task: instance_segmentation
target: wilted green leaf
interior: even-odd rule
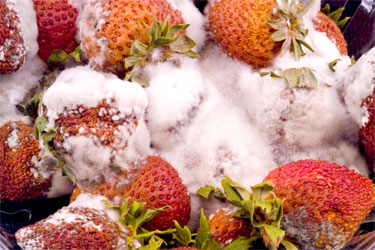
[[[252,192],[254,199],[259,201],[263,200],[266,197],[270,195],[270,193],[273,189],[274,188],[272,182],[270,181],[266,181],[268,182],[263,182],[263,183],[252,186],[251,187]]]
[[[174,221],[176,229],[175,235],[174,233],[173,235],[173,239],[175,239],[178,243],[179,246],[187,246],[191,243],[193,242],[192,237],[190,230],[187,226],[185,226],[182,228],[177,221]]]
[[[274,246],[278,247],[281,242],[283,239],[285,235],[285,231],[279,228],[269,225],[265,224],[264,227],[265,231],[271,240],[274,245]]]
[[[299,249],[290,242],[285,240],[282,240],[281,243],[285,248],[287,250],[297,250]]]
[[[202,197],[206,199],[208,198],[212,191],[213,192],[217,189],[212,186],[208,186],[210,185],[203,187],[199,189],[198,188],[197,194]]]
[[[251,248],[254,241],[258,239],[258,237],[246,238],[242,236],[232,242],[227,246],[223,249],[226,250],[246,250]]]
[[[202,245],[201,250],[218,250],[223,249],[220,246],[213,237],[209,237],[211,238],[205,240]]]
[[[186,53],[192,49],[196,44],[194,41],[187,36],[186,35],[182,35],[178,37],[177,40],[170,44],[170,48],[173,52],[182,53]]]

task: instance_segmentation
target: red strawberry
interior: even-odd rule
[[[168,162],[157,156],[149,156],[144,163],[141,164],[135,173],[136,177],[132,180],[130,185],[126,188],[124,196],[139,202],[145,202],[148,209],[157,209],[167,205],[172,207],[160,213],[151,221],[143,226],[149,230],[164,230],[175,226],[173,220],[176,220],[182,226],[186,225],[190,218],[190,197],[187,191],[187,187],[183,184],[177,172]]]
[[[223,248],[241,236],[249,238],[251,231],[251,226],[249,221],[241,219],[233,218],[230,212],[223,209],[219,209],[209,218],[208,222],[210,230],[210,233]]]
[[[373,183],[368,179],[345,167],[324,161],[314,160],[300,160],[302,161],[292,162],[274,170],[265,178],[265,181],[270,180],[274,185],[274,192],[279,198],[284,198],[283,209],[285,214],[283,218],[282,225],[285,229],[287,235],[295,239],[302,249],[340,249],[354,234],[375,203],[375,192]]]
[[[172,206],[159,214],[151,221],[143,226],[149,230],[164,230],[175,226],[173,220],[178,221],[180,225],[184,226],[188,223],[190,216],[190,197],[185,186],[179,176],[177,171],[167,162],[158,156],[148,156],[137,168],[129,173],[125,172],[111,178],[111,181],[104,182],[91,191],[76,188],[71,197],[71,201],[74,201],[80,193],[85,192],[106,196],[112,203],[122,204],[126,198],[130,198],[128,202],[136,201],[146,203],[146,208],[151,209],[157,209],[166,206]]]
[[[119,235],[119,226],[104,212],[96,209],[84,207],[64,207],[54,214],[45,219],[27,227],[23,228],[16,232],[17,243],[24,249],[107,249],[118,249]]]
[[[24,46],[24,42],[20,32],[20,21],[18,15],[14,9],[13,3],[6,0],[4,1],[0,1],[0,74],[4,74],[11,73],[16,71],[24,64],[25,60],[26,50]]]
[[[367,97],[363,102],[362,105],[367,108],[369,114],[368,118],[368,122],[359,130],[359,137],[362,145],[363,145],[366,156],[369,162],[371,167],[370,169],[374,174],[375,170],[375,99],[375,90],[372,95]]]
[[[39,153],[41,150],[39,146],[39,142],[33,137],[33,128],[30,126],[21,122],[8,122],[0,128],[0,201],[6,200],[13,201],[21,201],[45,197],[45,193],[49,190],[51,183],[51,179],[46,179],[40,174],[41,168],[37,165],[41,160]]]
[[[62,49],[67,53],[72,52],[79,45],[75,39],[75,37],[77,32],[76,21],[78,15],[78,11],[69,4],[67,0],[33,0],[37,17],[38,33],[38,39],[39,49],[38,54],[43,61],[47,62],[48,58],[54,50]]]

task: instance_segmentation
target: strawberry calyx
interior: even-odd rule
[[[124,64],[126,70],[132,69],[125,75],[125,80],[136,80],[135,77],[136,72],[144,66],[148,61],[152,61],[150,57],[150,51],[156,48],[163,48],[163,53],[161,57],[161,61],[164,61],[174,54],[180,54],[185,55],[191,58],[199,58],[199,55],[191,49],[197,44],[185,34],[179,35],[180,32],[186,30],[189,25],[187,24],[178,24],[168,28],[168,19],[164,20],[163,24],[160,24],[157,19],[154,19],[148,35],[150,41],[148,45],[138,41],[136,41],[132,44],[130,56],[125,59]]]
[[[195,249],[205,250],[216,249],[228,250],[243,249],[249,249],[252,245],[256,238],[252,237],[252,238],[239,237],[224,248],[220,246],[213,236],[210,233],[209,224],[203,210],[201,210],[199,226],[197,233],[191,233],[190,229],[186,225],[182,228],[176,220],[175,223],[175,231],[172,236],[176,243],[177,247],[189,247]]]
[[[303,88],[316,88],[318,84],[318,81],[315,75],[311,69],[306,67],[301,67],[303,68],[293,68],[282,70],[281,70],[277,73],[276,73],[272,71],[268,72],[260,72],[260,76],[262,77],[268,75],[269,75],[274,78],[277,78],[284,79],[290,88],[296,88],[294,87]],[[335,65],[332,65],[332,70]],[[330,64],[329,67],[331,68]]]
[[[327,3],[323,9],[321,9],[322,12],[328,16],[331,20],[335,22],[335,23],[340,29],[344,27],[347,22],[350,18],[351,17],[346,17],[340,20],[341,17],[344,10],[344,8],[339,8],[336,10],[331,12],[330,7],[331,6]]]
[[[158,235],[171,234],[176,231],[174,229],[170,229],[162,231],[159,230],[149,231],[141,226],[145,224],[150,221],[161,212],[169,208],[169,206],[165,206],[155,210],[145,208],[146,204],[140,202],[134,201],[130,204],[129,199],[125,199],[124,203],[120,206],[115,206],[111,205],[107,200],[101,200],[106,204],[108,208],[116,210],[120,215],[118,221],[119,225],[123,228],[126,234],[121,236],[126,239],[128,249],[149,249],[150,250],[155,249],[159,249],[162,244],[165,243]],[[138,248],[137,245],[141,244],[143,247]]]
[[[249,236],[250,244],[261,237],[265,246],[269,249],[275,250],[282,244],[286,250],[296,250],[297,248],[291,243],[285,239],[285,231],[281,227],[281,220],[283,216],[283,207],[282,209],[283,200],[280,199],[272,192],[274,188],[272,182],[268,181],[251,187],[251,193],[244,187],[227,176],[220,182],[223,188],[226,201],[239,208],[232,217],[236,218],[249,220],[253,229]],[[219,191],[214,188],[209,186],[202,189],[198,190],[198,194],[205,194],[201,197],[208,198],[211,192],[214,193]]]
[[[291,0],[289,4],[289,0],[281,0],[282,5],[277,11],[280,17],[279,19],[266,21],[268,22],[266,23],[276,30],[276,31],[271,34],[271,38],[275,41],[279,42],[283,41],[280,56],[284,55],[288,50],[294,53],[294,56],[297,61],[301,58],[300,57],[305,55],[303,48],[303,46],[310,50],[310,51],[314,52],[313,48],[309,44],[304,41],[308,34],[308,29],[305,29],[302,21],[302,17],[306,14],[313,3],[313,0],[306,6],[302,7],[298,4],[296,0]]]

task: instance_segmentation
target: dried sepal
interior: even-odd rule
[[[316,88],[318,84],[318,81],[315,75],[311,69],[306,67],[301,67],[303,68],[292,68],[284,70],[280,70],[280,72],[276,73],[272,71],[268,72],[262,72],[260,73],[261,77],[268,75],[269,75],[274,78],[283,78],[289,86],[289,87],[293,88],[297,87],[302,88]]]
[[[303,7],[297,4],[297,0],[284,0],[280,2],[282,6],[276,11],[280,17],[279,19],[269,21],[266,23],[276,30],[276,31],[271,34],[271,39],[278,42],[284,41],[281,49],[280,56],[283,56],[288,50],[294,53],[295,58],[298,62],[301,56],[305,55],[303,48],[304,47],[314,52],[313,48],[309,44],[304,41],[305,38],[308,34],[308,30],[303,27],[302,17],[306,14],[313,3],[313,0],[307,5]]]
[[[339,28],[343,28],[347,22],[350,18],[351,17],[346,17],[340,20],[341,17],[344,10],[344,8],[339,8],[335,11],[331,12],[330,9],[330,5],[327,3],[323,9],[321,9],[322,12],[327,15],[330,19],[334,21]]]
[[[193,58],[199,58],[199,55],[191,49],[197,44],[192,39],[185,35],[179,35],[180,32],[186,30],[189,25],[187,24],[178,24],[168,28],[168,19],[164,20],[163,24],[160,24],[157,19],[154,19],[148,35],[149,37],[149,45],[136,41],[132,45],[130,55],[124,61],[125,70],[128,70],[124,80],[135,80],[134,77],[139,70],[150,60],[150,51],[155,48],[161,48],[163,51],[162,59],[165,60],[169,58],[173,54],[181,54]],[[143,86],[148,86],[148,84],[142,83]]]
[[[332,61],[329,63],[328,64],[329,67],[331,71],[335,72],[336,71],[334,67],[337,65],[338,61],[341,61],[341,59],[337,58],[339,59],[336,59]]]
[[[75,50],[74,51],[68,54],[63,50],[59,49],[58,50],[54,50],[48,58],[47,60],[47,64],[57,65],[66,64],[70,58],[74,59],[76,62],[81,63],[81,58],[82,54],[80,44],[75,48]]]

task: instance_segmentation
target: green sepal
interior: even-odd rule
[[[338,61],[341,61],[341,59],[336,59],[332,61],[333,62],[328,63],[329,69],[334,72],[336,71],[334,67],[337,65]]]
[[[339,8],[336,10],[332,12],[330,11],[330,7],[328,3],[327,3],[323,9],[321,9],[322,12],[327,15],[330,19],[336,23],[336,24],[340,29],[344,27],[347,22],[350,18],[351,17],[346,17],[340,20],[341,17],[344,10],[344,8]]]
[[[81,63],[81,43],[79,43],[79,44],[75,49],[74,51],[69,54],[69,56],[75,60],[77,62]]]
[[[279,228],[275,227],[274,226],[265,224],[264,226],[264,230],[268,237],[269,238],[265,238],[265,244],[268,248],[269,249],[277,249],[283,239],[285,235],[285,231]],[[269,239],[270,241],[267,240]]]
[[[58,49],[60,50],[54,50],[48,58],[47,61],[48,64],[65,64],[69,58],[69,56],[64,50]]]
[[[160,249],[161,245],[165,242],[159,238],[152,237],[149,242],[145,245],[144,245],[140,247],[136,249],[138,250],[156,250]]]
[[[198,188],[197,194],[202,197],[206,199],[208,199],[211,193],[213,193],[214,197],[225,202],[226,198],[223,192],[218,188],[212,187],[214,186],[207,186],[203,187],[199,189]]]
[[[260,237],[256,237],[246,238],[242,236],[241,236],[235,240],[225,247],[224,250],[237,250],[241,249],[246,250],[244,249],[249,249],[253,246],[251,245]]]
[[[201,249],[203,245],[204,242],[212,237],[210,234],[208,222],[206,217],[204,214],[203,210],[202,208],[200,216],[199,227],[197,232],[197,236],[195,246],[195,248]]]
[[[48,121],[44,116],[40,116],[36,118],[34,124],[34,136],[36,140],[39,140],[39,135],[43,134],[42,133],[45,129],[48,123]]]
[[[194,243],[194,239],[193,241],[192,236],[190,229],[186,226],[183,227],[183,229],[177,221],[174,221],[176,230],[172,237],[177,241],[179,246],[187,246],[192,243]]]
[[[216,241],[213,237],[209,237],[211,238],[205,240],[202,245],[200,249],[203,250],[219,250],[223,248],[216,242]]]
[[[318,81],[311,69],[304,67],[300,68],[292,68],[282,71],[282,76],[291,88],[298,87],[303,88],[301,87],[310,88],[316,88],[318,84]]]
[[[284,240],[282,240],[281,243],[284,247],[286,250],[298,250],[298,249],[295,245],[288,241]]]
[[[251,188],[254,199],[255,200],[260,201],[269,196],[274,187],[271,181],[267,181],[253,186]]]
[[[351,60],[351,64],[347,67],[351,67],[356,64],[356,60],[354,56],[350,56],[352,57],[350,58]]]
[[[271,39],[277,42],[284,42],[281,49],[280,56],[284,54],[289,50],[293,52],[296,60],[298,61],[300,57],[306,55],[302,47],[303,46],[314,52],[311,46],[304,41],[305,38],[308,34],[308,30],[303,27],[302,17],[306,14],[313,4],[313,0],[307,5],[301,8],[299,8],[296,0],[291,0],[290,2],[287,0],[283,0],[281,6],[277,11],[280,18],[275,20],[270,20],[266,23],[276,30],[271,34]]]
[[[230,178],[228,176],[224,176],[226,177],[221,181],[227,200],[234,205],[239,206],[240,206],[242,200],[246,200],[250,199],[250,194],[247,189],[240,184],[234,181]]]
[[[40,106],[41,100],[41,94],[38,92],[26,103],[24,107],[24,111],[26,115],[33,119],[36,119],[38,116],[38,111]]]
[[[192,39],[185,35],[181,35],[172,43],[170,45],[170,49],[174,52],[182,54],[189,52],[192,48],[196,46],[196,44]]]
[[[148,45],[142,43],[136,40],[132,45],[130,54],[124,61],[124,66],[126,70],[132,69],[126,73],[124,80],[133,80],[132,78],[136,75],[139,70],[145,65],[147,61],[151,60],[149,56],[151,50],[155,48],[162,48],[164,53],[162,57],[164,61],[174,53],[183,54],[192,58],[199,58],[199,55],[191,49],[196,45],[194,41],[185,35],[180,36],[177,34],[181,31],[186,30],[189,25],[183,24],[174,25],[168,29],[168,19],[164,20],[162,26],[157,19],[154,19],[149,31],[149,41]],[[145,84],[146,86],[149,84]]]

